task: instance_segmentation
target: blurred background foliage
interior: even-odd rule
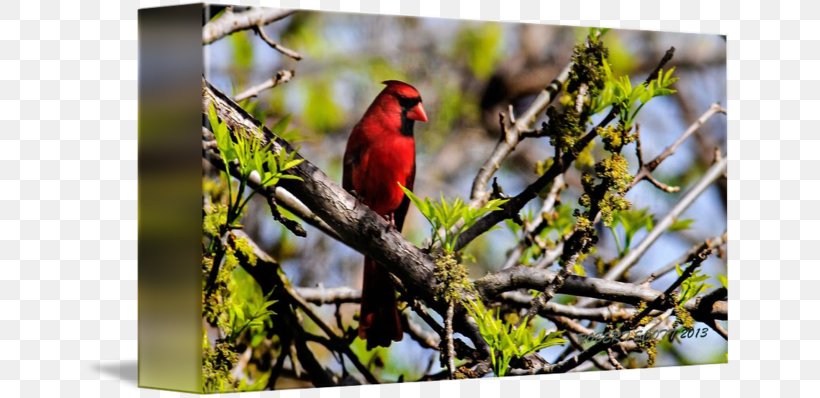
[[[300,153],[340,182],[342,159],[348,134],[387,79],[399,79],[414,85],[421,93],[430,121],[416,124],[417,162],[416,193],[422,197],[467,197],[474,177],[499,138],[498,113],[510,105],[519,114],[568,62],[573,45],[586,35],[587,29],[529,24],[514,24],[331,13],[303,12],[263,28],[270,37],[305,56],[299,63],[273,50],[251,31],[238,32],[205,48],[207,80],[226,93],[237,93],[269,78],[280,69],[295,69],[295,79],[242,103],[247,110],[270,126],[289,116],[291,141],[301,145]],[[726,103],[726,41],[720,36],[612,30],[605,37],[614,74],[632,75],[634,83],[641,82],[671,45],[678,49],[670,66],[677,66],[677,95],[657,99],[639,115],[644,156],[654,158],[713,102]],[[308,237],[298,238],[272,219],[265,201],[255,198],[243,221],[245,231],[280,262],[294,286],[361,287],[361,255],[306,225]],[[721,234],[726,228],[725,184],[711,187],[684,215],[692,225],[662,237],[632,271],[629,280],[643,279],[654,268],[667,264],[696,243]],[[713,118],[655,173],[661,181],[686,188],[711,165],[714,146],[726,150],[726,118]],[[353,350],[383,378],[413,380],[438,367],[437,354],[407,338],[389,348],[366,352],[361,340],[354,341]],[[547,138],[523,142],[496,175],[505,192],[515,194],[536,178],[536,163],[553,155]],[[518,236],[515,226],[502,226],[472,242],[465,255],[473,277],[500,268]],[[723,361],[727,343],[714,333],[706,338],[661,345],[657,365],[668,365]],[[661,217],[682,195],[666,194],[642,182],[626,195],[634,207]],[[569,188],[562,193],[559,220],[549,228],[549,239],[554,240],[566,229],[581,190],[579,171],[572,167],[565,177]],[[596,253],[577,270],[593,277],[600,273],[600,261],[619,257],[613,232],[601,230]],[[403,233],[417,245],[429,238],[428,224],[415,208],[411,208]],[[718,275],[726,274],[723,260],[709,259],[703,269],[716,287]],[[358,305],[344,305],[341,312],[346,325],[353,325]],[[317,344],[315,348],[330,369],[338,370],[338,362]],[[236,283],[258,294],[247,275],[237,268]],[[603,157],[600,142],[586,155],[588,164]],[[625,149],[632,173],[638,169],[633,144]],[[674,274],[654,281],[655,288],[669,285]],[[647,230],[635,229],[629,239],[638,243]],[[333,306],[318,309],[332,321]],[[524,212],[536,213],[541,204],[535,201]],[[558,295],[556,302],[571,303],[573,298]],[[548,360],[560,351],[543,351]],[[539,253],[525,253],[524,263]],[[640,366],[645,360],[638,356],[633,359]]]

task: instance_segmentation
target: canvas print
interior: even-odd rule
[[[212,5],[204,7],[201,27],[204,72],[202,76],[201,327],[201,386],[206,393],[481,378],[722,363],[727,361],[726,202],[726,42],[723,36],[355,14]]]

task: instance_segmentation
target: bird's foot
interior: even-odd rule
[[[395,226],[395,218],[393,213],[389,213],[386,217],[388,223],[385,229],[385,232],[389,232],[392,231],[397,230]]]

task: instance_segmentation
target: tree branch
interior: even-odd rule
[[[265,25],[282,19],[293,14],[295,10],[287,10],[271,8],[251,8],[245,11],[238,12],[234,12],[232,7],[227,7],[221,16],[205,24],[203,28],[203,44],[208,45],[218,40],[235,32],[254,28],[261,25]]]
[[[517,264],[528,245],[534,243],[538,243],[536,237],[547,225],[546,220],[554,208],[557,202],[561,191],[566,185],[562,174],[555,178],[551,185],[551,189],[544,200],[538,215],[531,223],[525,223],[523,230],[524,234],[523,238],[512,251],[502,268],[503,269],[511,267]],[[559,242],[553,250],[546,247],[541,247],[545,252],[539,264],[543,263],[548,265],[555,261],[560,255],[559,249],[563,247],[563,243]]]
[[[697,244],[677,259],[669,263],[663,267],[653,272],[649,275],[637,282],[639,284],[646,284],[676,269],[677,266],[685,262],[692,254],[696,253],[701,244]],[[715,237],[706,240],[706,243],[710,249],[717,249],[727,243],[727,235],[725,231],[722,235]]]
[[[278,284],[280,289],[286,293],[291,303],[302,310],[322,331],[327,337],[331,346],[334,350],[344,354],[354,365],[366,380],[369,384],[378,384],[379,382],[368,369],[359,361],[357,356],[353,353],[348,344],[344,339],[340,337],[313,310],[308,302],[304,300],[292,286],[288,283],[282,281]],[[261,277],[260,272],[265,273],[273,273],[279,276],[278,267],[278,263],[258,246],[247,234],[240,230],[230,232],[237,238],[245,239],[257,258],[257,266],[247,266],[243,265],[243,268],[256,279]],[[263,268],[267,268],[267,271],[262,271]]]
[[[248,187],[259,193],[264,197],[270,197],[274,199],[276,203],[289,211],[307,223],[320,230],[329,236],[337,240],[341,240],[336,232],[321,219],[310,211],[306,206],[289,192],[281,187],[275,187],[275,189],[262,187],[258,175],[252,174],[248,179]],[[216,145],[215,141],[205,141],[213,138],[211,132],[203,127],[203,155],[216,169],[221,171],[225,169],[224,164],[216,149]],[[233,176],[235,177],[239,175],[236,165],[231,165],[230,169]]]
[[[338,235],[342,241],[358,251],[373,257],[378,263],[396,265],[390,269],[404,282],[406,287],[420,293],[427,300],[435,302],[433,270],[435,266],[431,258],[402,237],[400,233],[383,218],[361,203],[318,168],[306,160],[299,165],[288,170],[287,173],[301,178],[301,181],[293,180],[282,180],[279,186],[290,192],[315,214],[329,225]],[[203,109],[215,108],[218,116],[235,131],[242,130],[265,143],[270,143],[272,151],[277,152],[281,151],[294,152],[293,148],[285,141],[275,136],[265,127],[235,103],[203,79]]]
[[[501,221],[516,216],[520,210],[544,188],[558,176],[566,171],[577,156],[597,135],[597,130],[604,127],[614,120],[618,110],[613,106],[610,111],[598,124],[577,141],[572,150],[566,152],[560,157],[556,158],[551,167],[543,174],[521,192],[503,205],[501,210],[492,212],[479,219],[476,223],[459,236],[455,249],[456,251],[460,250],[469,243]],[[643,84],[647,85],[656,77],[658,72],[670,61],[675,50],[672,46],[660,61],[655,69],[646,79]]]
[[[437,286],[433,272],[435,265],[431,257],[409,242],[386,220],[361,203],[309,161],[304,161],[286,172],[302,180],[282,180],[279,186],[291,193],[334,231],[341,241],[356,250],[371,257],[379,264],[391,264],[389,271],[398,277],[406,289],[440,313],[446,312],[446,304],[436,294]],[[270,145],[270,150],[276,152],[283,151],[296,152],[287,142],[276,136],[233,101],[203,79],[203,112],[213,106],[218,115],[235,133],[242,132]],[[468,337],[479,347],[487,347],[475,325],[467,320],[463,308],[457,308],[455,324],[458,332]],[[297,158],[304,159],[297,153]]]
[[[656,299],[663,293],[650,288],[629,283],[605,280],[597,278],[583,277],[576,275],[569,275],[556,293],[613,301],[636,305],[642,301],[648,302]],[[522,266],[517,266],[485,276],[475,281],[475,286],[484,297],[493,298],[507,292],[519,289],[529,289],[542,290],[549,287],[556,275],[553,271]],[[728,304],[724,301],[716,301],[707,312],[716,319],[724,320],[728,318]],[[692,311],[698,311],[701,304],[693,300],[686,304],[685,309]]]
[[[654,243],[681,215],[716,179],[723,175],[726,170],[727,164],[727,159],[722,159],[711,167],[706,173],[680,200],[666,215],[662,220],[657,223],[642,241],[605,274],[603,278],[609,280],[614,280],[619,278],[630,268],[639,261],[638,260]]]
[[[630,188],[645,179],[649,181],[657,187],[668,192],[675,192],[680,188],[674,187],[670,187],[664,188],[665,185],[656,180],[651,174],[665,159],[674,154],[680,145],[685,141],[713,116],[719,113],[724,115],[727,111],[718,104],[714,102],[706,112],[705,112],[682,133],[675,142],[664,149],[664,151],[648,163],[644,163],[639,138],[637,144],[637,150],[639,161],[639,169],[630,185]]]
[[[249,88],[235,96],[233,101],[240,102],[246,99],[255,97],[259,95],[259,93],[265,90],[273,88],[281,84],[289,82],[295,75],[294,70],[279,70],[273,77],[258,85]]]
[[[346,287],[325,288],[319,287],[312,288],[308,287],[297,287],[296,291],[305,301],[317,305],[352,303],[361,303],[361,292],[362,291]]]
[[[304,300],[312,304],[319,305],[354,303],[361,303],[361,291],[347,287],[324,288],[320,287],[313,288],[305,287],[299,287],[295,290]],[[402,322],[405,331],[416,341],[420,343],[423,347],[435,350],[439,350],[438,336],[427,332],[419,325],[411,320],[411,311],[404,311]]]
[[[628,332],[640,324],[643,319],[650,315],[653,311],[663,307],[671,307],[672,293],[699,268],[711,251],[705,243],[699,252],[689,258],[691,263],[675,281],[663,292],[647,303],[646,307],[634,317],[622,323],[618,330],[622,332]],[[615,344],[615,342],[609,342],[599,341],[591,347],[572,357],[552,365],[546,365],[539,367],[524,369],[513,369],[509,374],[518,375],[526,375],[546,373],[559,373],[566,372],[576,367],[580,364],[588,360],[598,353],[609,348]]]
[[[480,169],[472,185],[471,193],[472,205],[479,208],[488,198],[487,186],[491,178],[500,167],[505,158],[513,151],[522,138],[522,134],[530,130],[538,115],[543,112],[554,99],[567,79],[573,63],[568,63],[553,81],[539,93],[528,109],[517,118],[512,117],[512,112],[510,112],[510,122],[512,126],[507,127],[502,116],[502,136],[490,156]]]
[[[259,26],[254,27],[254,31],[259,35],[262,40],[275,50],[297,61],[301,60],[302,56],[297,52],[280,44],[272,39],[266,34],[262,25],[257,25]]]
[[[440,350],[440,345],[439,336],[433,333],[430,333],[426,331],[418,324],[411,319],[411,311],[403,311],[402,324],[405,332],[415,341],[419,343],[422,347],[438,351]]]
[[[290,355],[294,370],[299,377],[297,363],[307,370],[307,375],[315,386],[329,386],[338,384],[335,376],[332,372],[321,365],[307,346],[305,332],[296,326],[300,323],[295,312],[290,305],[290,298],[280,287],[283,283],[278,273],[279,268],[277,263],[248,239],[257,257],[256,266],[251,266],[247,258],[238,250],[237,254],[240,259],[239,263],[258,283],[264,295],[272,295],[278,300],[272,307],[279,315],[279,322],[274,326],[279,328],[282,334],[280,358],[276,362],[283,361],[284,355]],[[237,238],[247,236],[240,230],[235,230],[228,233],[228,238],[226,244],[234,246]],[[271,382],[275,383],[278,374],[272,376]]]

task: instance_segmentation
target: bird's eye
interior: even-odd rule
[[[402,108],[407,109],[409,109],[413,107],[418,104],[422,100],[419,98],[407,98],[399,96],[397,96],[397,97]]]

